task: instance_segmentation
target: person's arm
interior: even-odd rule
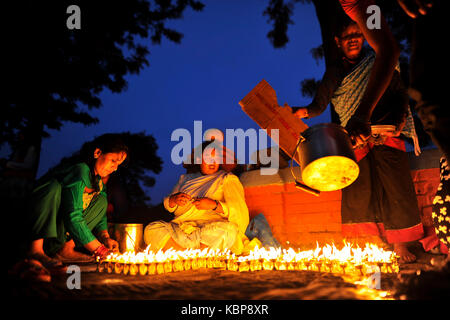
[[[179,192],[180,188],[186,177],[184,174],[180,176],[179,180],[175,186],[174,187],[170,195],[164,198],[163,203],[164,206],[167,211],[172,212],[170,213],[175,212],[178,207],[178,203],[182,204],[181,200],[184,199],[183,203],[188,202],[186,201],[190,200],[190,196],[186,194],[182,193]],[[180,199],[178,199],[177,195],[179,195]]]
[[[347,124],[346,128],[350,135],[355,137],[360,136],[366,138],[370,136],[370,119],[372,112],[388,86],[391,80],[398,59],[400,54],[400,49],[383,15],[380,15],[380,29],[369,29],[367,25],[367,21],[370,16],[366,11],[368,6],[374,4],[374,1],[362,0],[358,1],[350,0],[340,0],[342,6],[344,10],[358,25],[368,43],[376,53],[376,57],[368,81],[367,87],[361,100],[360,104],[352,117]]]
[[[421,15],[426,15],[428,11],[433,5],[433,1],[431,0],[397,0],[397,1],[400,6],[405,12],[407,15],[414,19],[420,16]]]
[[[62,188],[61,195],[61,209],[62,211],[64,224],[67,230],[76,242],[80,243],[87,249],[93,253],[101,244],[91,231],[88,226],[83,216],[83,192],[86,187],[86,182],[89,176],[89,168],[86,166],[74,166],[74,172],[71,173],[70,176],[66,182],[66,186]]]
[[[100,242],[105,245],[106,248],[113,251],[117,251],[119,250],[119,246],[117,241],[111,238],[107,229],[104,229],[99,232],[98,231],[97,237]],[[105,221],[106,223],[106,218]]]
[[[340,82],[339,72],[337,66],[334,66],[327,68],[319,84],[316,92],[314,97],[312,101],[308,106],[304,107],[294,107],[292,108],[295,115],[300,118],[310,118],[318,116],[323,113],[326,109],[332,97],[334,92],[337,88]]]
[[[221,215],[227,217],[229,221],[235,223],[238,227],[240,231],[244,234],[249,223],[249,213],[248,208],[245,201],[245,196],[244,189],[238,177],[234,175],[227,175],[223,188],[224,196],[224,201],[219,201],[221,205],[223,212]]]

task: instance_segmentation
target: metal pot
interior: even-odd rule
[[[311,188],[321,191],[333,191],[341,189],[349,185],[355,181],[359,174],[359,169],[350,139],[344,128],[336,124],[329,123],[315,125],[302,132],[297,149],[299,159],[302,173],[302,179],[305,184]]]
[[[109,232],[112,236],[118,243],[120,252],[123,253],[127,251],[132,251],[137,252],[141,251],[145,248],[143,240],[143,224],[131,224],[125,223],[121,224],[117,223],[110,223],[109,226]]]

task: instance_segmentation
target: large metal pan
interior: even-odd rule
[[[354,182],[359,174],[359,169],[350,139],[345,129],[336,124],[328,123],[315,125],[302,132],[297,148],[301,169],[303,183],[312,189],[320,191],[333,191],[342,189]]]

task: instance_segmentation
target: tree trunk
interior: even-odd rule
[[[337,28],[339,21],[341,21],[345,14],[341,6],[337,0],[312,0],[315,7],[316,13],[321,29],[322,43],[326,68],[336,61],[339,57],[339,51],[334,39],[334,33]],[[340,123],[339,117],[332,106],[330,109],[331,119],[333,123]]]

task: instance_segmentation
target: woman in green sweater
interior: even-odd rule
[[[81,261],[93,258],[74,249],[82,247],[95,256],[102,258],[111,250],[118,250],[118,243],[108,236],[106,215],[107,201],[103,181],[107,181],[109,175],[116,171],[118,167],[127,158],[128,148],[116,134],[106,134],[97,138],[91,143],[86,144],[80,153],[81,161],[76,164],[57,169],[40,179],[32,195],[32,205],[29,216],[29,229],[32,237],[28,252],[29,257],[39,260],[45,267],[56,267],[62,265],[61,261]]]

